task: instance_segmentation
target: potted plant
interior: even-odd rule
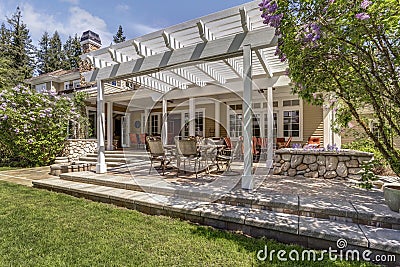
[[[400,183],[394,183],[390,184],[386,184],[383,188],[385,201],[391,210],[396,212],[400,212]]]

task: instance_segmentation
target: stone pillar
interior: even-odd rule
[[[194,98],[190,98],[189,101],[189,136],[195,136],[195,100]]]
[[[254,184],[252,173],[253,162],[252,145],[252,54],[251,45],[248,44],[243,46],[243,69],[244,73],[243,90],[243,126],[244,164],[244,170],[242,178],[242,189],[253,190]]]
[[[106,173],[107,171],[107,166],[105,160],[105,116],[104,109],[105,111],[104,102],[104,91],[103,82],[101,81],[97,81],[97,131],[98,145],[97,143],[98,149],[98,155],[96,169],[96,173],[101,174]]]

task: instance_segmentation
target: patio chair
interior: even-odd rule
[[[287,141],[285,141],[285,138],[277,138],[277,149],[285,148],[289,148],[292,140],[292,136],[291,135]]]
[[[309,147],[319,148],[320,146],[320,137],[309,137],[306,146]]]
[[[131,133],[129,135],[131,144],[134,145],[136,145],[137,149],[139,146],[139,139],[137,134]]]
[[[212,165],[216,165],[216,158],[218,154],[218,149],[215,144],[215,143],[212,139],[208,138],[205,138],[203,143],[206,147],[205,149],[201,149],[200,152],[201,161],[204,161],[205,165],[206,172],[209,174],[210,172],[210,166]]]
[[[226,166],[226,171],[231,171],[231,164],[233,160],[234,160],[236,155],[241,149],[243,144],[243,140],[241,139],[239,139],[236,143],[234,148],[230,154],[229,155],[223,154],[218,154],[216,157],[216,161],[218,170],[220,170],[219,163],[225,164]]]
[[[191,162],[189,161],[194,161],[194,170],[196,175],[196,179],[197,179],[199,166],[201,157],[200,156],[197,149],[196,139],[192,138],[184,139],[180,140],[176,138],[175,140],[176,144],[176,152],[177,166],[178,168],[177,173],[177,177],[179,176],[180,164],[183,159],[184,165],[184,171],[186,174],[186,161]]]
[[[154,139],[150,137],[147,138],[148,149],[149,149],[151,165],[150,164],[149,175],[151,172],[152,167],[154,161],[161,161],[162,175],[164,175],[166,166],[169,162],[169,161],[166,156],[164,148],[161,139]]]
[[[224,154],[228,155],[232,153],[232,142],[230,138],[228,137],[224,137],[223,140],[224,138],[224,142],[226,146],[222,151],[222,154]]]

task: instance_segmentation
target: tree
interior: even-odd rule
[[[50,38],[48,33],[46,30],[39,41],[39,47],[37,50],[37,70],[39,74],[42,74],[50,72],[49,59],[50,42]]]
[[[113,42],[116,43],[120,43],[125,41],[126,39],[126,37],[124,35],[123,30],[121,25],[120,24],[117,32],[116,35],[113,36]]]
[[[73,112],[73,103],[68,97],[59,97],[52,91],[39,93],[32,89],[27,88],[20,86],[12,88],[4,89],[0,91],[0,131],[0,147],[8,153],[15,163],[21,166],[30,166],[47,165],[51,163],[56,156],[60,154],[64,147],[64,143],[67,136],[67,127],[70,120],[77,120],[79,115]]]
[[[10,48],[11,40],[11,36],[10,32],[6,27],[4,23],[2,23],[0,27],[0,54],[2,58],[9,57]]]
[[[48,72],[55,71],[61,69],[62,69],[63,66],[64,54],[62,50],[62,43],[59,35],[57,31],[55,31],[49,42],[48,59]]]
[[[273,0],[263,0],[260,4],[263,19],[265,23],[276,28],[276,34],[279,39],[278,47],[276,53],[283,61],[288,60],[289,66],[289,75],[295,85],[294,92],[307,101],[322,105],[333,110],[336,114],[336,130],[340,131],[345,129],[353,119],[361,126],[365,133],[388,161],[394,171],[400,176],[400,153],[393,145],[393,138],[400,135],[400,8],[397,0],[357,0],[353,1],[341,0],[316,0],[312,1],[298,0],[277,1]],[[370,129],[369,124],[371,115],[378,124],[378,136]]]
[[[67,70],[80,68],[79,67],[79,65],[81,61],[80,56],[82,54],[81,49],[80,41],[77,35],[76,33],[73,39],[70,35],[68,38],[65,43],[63,47],[65,58],[63,64],[63,69]]]
[[[7,21],[10,27],[9,32],[9,38],[10,42],[8,48],[7,53],[11,61],[11,67],[17,71],[17,76],[14,77],[14,83],[16,84],[23,81],[23,80],[32,76],[34,67],[34,60],[35,48],[32,43],[27,26],[23,23],[22,18],[21,11],[19,7],[17,7],[16,11]]]

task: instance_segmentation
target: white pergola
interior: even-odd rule
[[[251,146],[252,128],[252,109],[253,77],[261,77],[266,80],[267,88],[263,88],[267,97],[268,121],[268,143],[267,164],[272,167],[273,157],[273,87],[282,86],[289,86],[289,80],[284,74],[287,67],[287,63],[282,63],[275,54],[277,39],[274,28],[267,27],[262,22],[257,0],[243,5],[174,26],[83,55],[83,59],[89,61],[96,69],[83,74],[87,82],[97,82],[98,148],[98,156],[97,173],[106,173],[105,155],[105,117],[104,98],[108,91],[114,94],[124,94],[128,90],[113,86],[109,83],[116,80],[126,80],[141,86],[138,90],[144,89],[156,91],[162,95],[167,93],[174,89],[203,88],[210,84],[217,84],[228,86],[233,81],[242,80],[244,131],[244,169],[242,183],[244,189],[253,189],[252,166],[253,159]],[[189,99],[189,134],[194,134],[194,125],[193,120],[195,116],[194,103],[193,99]],[[167,99],[162,98],[163,122],[163,140],[166,140]]]

